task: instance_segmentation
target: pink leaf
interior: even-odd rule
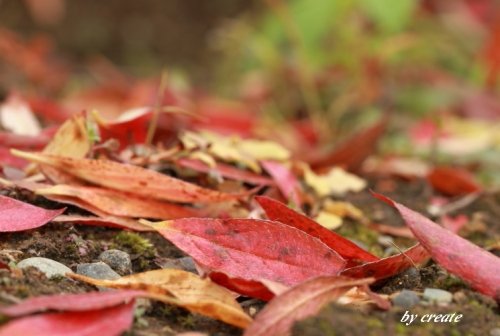
[[[407,224],[421,244],[428,250],[434,260],[444,268],[462,279],[474,288],[484,294],[500,300],[500,258],[475,245],[463,238],[441,227],[422,215],[380,194],[373,194],[378,198],[384,201],[398,210]]]
[[[0,232],[13,232],[33,229],[44,225],[49,222],[54,218],[64,212],[65,208],[56,210],[48,210],[34,206],[30,204],[19,201],[12,198],[0,195]]]
[[[352,267],[345,270],[341,273],[342,275],[354,278],[361,278],[372,277],[378,280],[390,277],[398,274],[413,266],[423,262],[429,258],[429,254],[419,243],[402,253],[385,258],[358,266]]]
[[[60,313],[53,313],[30,316],[14,320],[8,323],[0,329],[0,336],[25,335],[50,336],[89,336],[102,335],[111,336],[120,335],[131,327],[133,321],[134,301],[127,304],[96,310]]]
[[[360,279],[356,280],[343,277],[323,277],[313,278],[294,287],[270,301],[263,310],[261,310],[252,324],[245,331],[245,336],[288,335],[294,322],[315,315],[326,304],[337,299],[353,287],[365,285],[371,283],[374,279]]]
[[[295,175],[285,166],[277,162],[271,161],[261,161],[261,164],[265,170],[269,173],[276,183],[279,189],[286,199],[292,201],[295,205],[300,206],[302,205],[302,201],[300,195],[300,186],[298,181]]]
[[[237,278],[247,281],[271,280],[286,285],[293,285],[313,277],[323,275],[336,275],[345,267],[345,260],[319,240],[299,230],[279,222],[253,219],[217,219],[189,218],[158,223],[154,226],[162,235],[191,256],[206,269],[216,272],[222,272],[232,278]]]
[[[92,310],[97,310],[114,306],[127,302],[137,297],[147,296],[146,292],[135,290],[121,290],[119,291],[97,292],[74,294],[48,295],[35,297],[27,299],[17,304],[6,307],[0,307],[0,313],[12,317],[16,317],[49,310],[68,311],[78,312]]]

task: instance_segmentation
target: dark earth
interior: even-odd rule
[[[431,262],[417,269],[413,268],[399,275],[376,284],[372,288],[376,293],[391,294],[407,288],[421,293],[427,287],[444,289],[453,293],[453,303],[445,306],[419,304],[409,309],[412,313],[421,315],[435,313],[463,313],[463,319],[457,323],[415,323],[406,327],[400,320],[406,309],[394,306],[388,312],[366,307],[355,308],[333,304],[326,307],[316,316],[297,323],[292,330],[295,335],[489,335],[490,331],[500,326],[500,312],[497,302],[471,290],[466,284]],[[132,259],[132,269],[134,273],[160,268],[168,260],[185,256],[182,252],[156,233],[135,233],[106,228],[66,225],[51,223],[39,229],[20,233],[2,234],[0,261],[14,263],[26,258],[35,256],[49,258],[60,262],[75,270],[77,264],[96,261],[100,253],[108,249],[118,249],[129,253]],[[137,309],[133,328],[126,335],[171,335],[185,331],[202,331],[212,335],[241,335],[241,330],[202,316],[190,313],[181,308],[144,300]],[[0,304],[11,304],[28,297],[48,294],[85,292],[93,289],[91,285],[65,278],[48,278],[33,268],[11,272],[0,270]],[[466,214],[472,218],[481,218],[483,225],[470,226],[461,233],[481,246],[489,246],[500,237],[500,224],[495,220],[499,195],[494,193],[482,196],[472,203],[456,212]],[[386,177],[373,177],[371,187],[377,191],[383,186],[384,192],[400,202],[410,204],[416,209],[425,213],[425,205],[431,193],[422,181],[393,180],[389,188]],[[367,190],[359,193],[348,195],[346,199],[364,211],[365,215],[387,225],[400,226],[404,224],[392,209],[374,198]],[[372,252],[380,254],[383,250],[377,242],[378,232],[354,222],[346,222],[338,232],[369,248]],[[60,205],[38,197],[34,198],[24,191],[3,189],[2,193],[47,208],[56,208]],[[255,300],[239,298],[246,311],[254,316],[265,304]],[[395,242],[399,248],[403,249],[412,245],[412,239],[396,238]],[[68,208],[67,213],[82,213],[78,208]],[[492,252],[499,254],[498,246]]]

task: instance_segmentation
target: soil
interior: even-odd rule
[[[393,307],[388,312],[366,307],[359,309],[332,304],[324,308],[319,315],[295,324],[293,335],[488,335],[490,330],[500,326],[500,313],[498,305],[492,300],[473,291],[464,283],[431,261],[426,265],[412,269],[375,285],[372,289],[378,293],[391,295],[405,288],[421,292],[428,287],[446,289],[454,294],[454,302],[449,306],[418,305],[410,309],[412,314],[449,313],[463,313],[463,319],[458,323],[416,323],[408,327],[400,322],[404,309]],[[100,253],[109,248],[116,248],[131,254],[133,272],[158,269],[165,258],[178,258],[186,255],[156,233],[135,233],[114,229],[51,223],[41,228],[26,232],[1,234],[0,249],[0,261],[13,265],[20,260],[34,256],[46,257],[60,262],[75,270],[77,264],[96,261]],[[137,309],[133,328],[125,335],[172,335],[185,331],[201,331],[211,335],[241,335],[241,330],[202,316],[190,313],[184,309],[156,302],[141,300]],[[14,271],[0,270],[0,305],[6,305],[28,297],[46,294],[87,292],[95,289],[91,286],[71,279],[57,278],[48,279],[35,269],[18,270],[14,266]],[[480,197],[473,203],[455,212],[465,214],[474,219],[461,233],[487,249],[500,240],[500,230],[497,214],[499,195],[489,194]],[[425,209],[431,194],[423,180],[410,181],[381,178],[371,178],[370,188],[379,191],[428,215]],[[395,226],[404,225],[399,216],[389,207],[374,198],[367,190],[356,194],[349,195],[347,199],[362,210],[366,216],[379,223]],[[354,221],[344,223],[339,232],[362,243],[378,253],[384,250],[377,243],[378,232]],[[59,208],[59,204],[22,192],[5,190],[1,193],[47,208]],[[242,305],[253,316],[264,306],[263,302],[240,298]],[[410,247],[414,242],[410,239],[398,239],[394,240],[400,248]],[[66,212],[74,214],[80,210],[70,207]],[[496,254],[499,250],[491,249]]]

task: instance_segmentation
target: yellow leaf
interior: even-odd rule
[[[258,161],[263,160],[275,160],[282,161],[290,158],[290,152],[285,148],[275,142],[269,141],[250,139],[242,139],[235,136],[231,137],[227,137],[208,132],[192,133],[194,132],[187,132],[180,138],[186,148],[192,150],[199,150],[204,151],[221,160],[233,163],[237,163],[247,167],[256,172],[261,171]]]
[[[61,125],[51,141],[46,146],[43,151],[44,154],[58,155],[77,159],[84,158],[90,150],[91,146],[89,138],[87,133],[85,124],[86,120],[82,114],[78,114],[69,119]],[[40,165],[40,171],[51,180],[56,183],[81,184],[80,180],[63,171],[44,165]]]
[[[331,214],[338,216],[342,218],[349,217],[356,220],[365,222],[366,218],[361,210],[353,205],[352,203],[339,201],[333,201],[328,198],[323,205],[323,210]]]
[[[317,217],[315,218],[316,222],[317,222],[324,227],[330,230],[334,230],[342,225],[342,218],[334,214],[325,211],[321,211]]]
[[[349,173],[338,167],[334,167],[326,175],[316,175],[310,168],[306,167],[304,177],[306,184],[312,188],[320,197],[324,197],[330,195],[342,196],[351,191],[356,192],[360,191],[366,187],[366,182],[357,176]]]
[[[252,320],[242,309],[236,301],[232,292],[214,283],[208,279],[203,279],[192,273],[180,270],[172,269],[163,269],[139,273],[113,280],[100,280],[72,273],[71,277],[94,285],[112,288],[127,289],[138,289],[146,291],[150,294],[150,298],[162,301],[166,303],[180,306],[194,313],[198,313],[242,328],[246,328]]]

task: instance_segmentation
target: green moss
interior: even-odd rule
[[[192,314],[188,314],[188,315],[178,319],[181,326],[186,329],[192,329],[195,327],[196,323],[194,316]]]
[[[154,257],[156,253],[156,250],[153,244],[147,239],[143,237],[136,233],[123,231],[116,235],[113,242],[112,248],[120,249],[129,251],[131,254],[135,254],[140,255],[146,257]]]
[[[339,234],[347,238],[355,240],[365,244],[370,252],[376,255],[382,255],[383,251],[381,247],[377,243],[378,234],[372,230],[363,225],[358,223],[347,222],[335,231]]]

